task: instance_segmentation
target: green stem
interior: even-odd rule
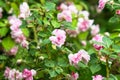
[[[109,57],[107,55],[106,60],[106,80],[109,80],[109,61],[108,63]]]
[[[35,42],[39,43],[38,42],[37,32],[35,28],[36,27],[33,27],[34,37]]]

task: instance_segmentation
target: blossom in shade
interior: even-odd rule
[[[20,13],[19,18],[24,18],[24,19],[30,16],[31,14],[30,15],[30,10],[28,5],[27,2],[23,2],[20,6]]]
[[[93,25],[89,28],[91,28],[91,34],[94,36],[99,33],[100,30],[99,25]]]
[[[120,10],[116,10],[116,14],[119,15],[120,15]]]
[[[11,52],[8,52],[8,55],[16,55],[17,51],[18,51],[18,47],[16,46],[14,47],[9,51]]]
[[[93,79],[94,80],[103,80],[103,78],[105,78],[100,75],[96,75],[92,77]]]
[[[76,30],[74,30],[66,29],[67,35],[68,33],[70,37],[76,37],[78,33]]]
[[[80,31],[84,32],[88,30],[91,25],[92,27],[92,25],[94,21],[94,20],[85,19],[81,18],[79,18],[77,26],[77,29],[80,33]]]
[[[56,29],[51,33],[55,36],[52,36],[49,38],[52,43],[53,44],[59,47],[60,47],[64,44],[66,37],[66,32],[64,30],[58,29]]]
[[[37,75],[36,74],[36,71],[32,69],[33,70],[24,69],[22,73],[23,78],[26,80],[33,80],[33,76]]]
[[[66,10],[62,11],[62,12],[57,14],[57,18],[59,21],[66,20],[68,22],[72,22],[72,16],[70,11],[69,10]]]
[[[103,10],[103,9],[105,6],[108,0],[99,0],[99,3],[98,8],[102,10]]]
[[[0,9],[0,18],[2,18],[3,14],[2,15],[3,10],[1,6]]]
[[[74,72],[72,72],[71,75],[71,79],[69,80],[77,80],[79,78],[79,74]]]
[[[92,38],[92,41],[101,42],[102,42],[102,40],[103,36],[99,34],[98,34]],[[102,45],[94,44],[93,45],[96,50],[99,50],[103,48],[103,46]]]
[[[80,62],[78,61],[82,61],[87,64],[89,62],[90,58],[90,57],[86,51],[82,49],[83,50],[79,50],[78,53],[73,54],[69,54],[68,57],[70,64],[75,66]]]

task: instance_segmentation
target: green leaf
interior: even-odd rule
[[[51,23],[52,24],[54,28],[59,28],[60,27],[60,23],[56,22],[58,21],[52,20]]]
[[[7,32],[8,34],[9,28],[3,27],[4,28],[0,28],[0,37],[2,37],[6,36]]]
[[[67,61],[64,60],[64,58],[60,58],[62,57],[58,58],[58,65],[62,67],[67,67],[68,65],[67,66]]]
[[[5,27],[7,25],[5,23],[1,22],[0,23],[0,27]]]
[[[61,74],[63,71],[64,70],[60,67],[56,67],[55,70],[58,74]]]
[[[109,21],[111,23],[119,22],[119,17],[118,16],[114,16],[110,18]]]
[[[45,60],[45,66],[50,67],[55,67],[55,62],[51,60],[47,60],[46,62]]]
[[[109,53],[110,55],[110,52],[104,49],[99,50],[103,53],[108,55]]]
[[[56,77],[57,76],[57,72],[53,70],[49,70],[50,77],[53,78],[51,77]]]
[[[19,14],[19,9],[17,4],[15,3],[11,3],[11,7],[13,8],[13,12],[17,15]]]
[[[92,74],[94,74],[99,71],[101,70],[101,66],[98,64],[94,64],[90,66],[90,71],[91,69]]]
[[[71,22],[69,22],[63,21],[62,24],[63,24],[65,28],[72,30],[75,30],[76,29],[74,25],[73,27]]]
[[[84,68],[89,67],[87,65],[81,62],[79,62],[78,65],[79,67]]]
[[[8,51],[12,48],[14,47],[15,43],[13,39],[9,36],[5,38],[2,40],[2,45],[6,51]]]
[[[51,2],[46,2],[45,7],[48,11],[53,10],[55,10],[56,4],[55,4]]]
[[[48,39],[44,39],[41,44],[43,46],[50,43],[50,40]]]
[[[105,47],[108,48],[112,45],[113,41],[111,40],[109,40],[111,39],[105,36],[102,38],[103,43],[107,46]]]
[[[116,45],[113,45],[112,47],[115,53],[116,51],[117,53],[120,52],[120,46]]]
[[[21,29],[23,33],[26,37],[29,37],[29,30],[26,28],[21,28]]]
[[[8,57],[4,55],[0,55],[0,60],[6,60],[7,58]]]

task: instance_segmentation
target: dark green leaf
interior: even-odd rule
[[[94,64],[90,66],[90,69],[92,73],[93,74],[101,70],[101,66],[98,64]]]

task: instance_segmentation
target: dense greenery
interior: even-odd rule
[[[107,0],[104,10],[98,9],[99,1],[95,0],[37,0],[8,0],[10,1],[4,0],[0,0],[0,57],[0,80],[8,79],[9,80],[67,80],[98,80],[93,77],[98,75],[103,78],[99,79],[102,80],[116,80],[120,80],[120,67],[119,69],[120,63],[120,10],[120,0]],[[6,72],[7,68],[11,69],[19,70],[22,74],[22,78],[12,77],[14,78],[7,77],[6,74],[10,75],[10,71]],[[24,73],[26,69],[31,70],[29,79],[23,76],[29,73]],[[17,76],[17,73],[14,73],[14,76]],[[33,73],[33,75],[32,70],[37,71]]]

